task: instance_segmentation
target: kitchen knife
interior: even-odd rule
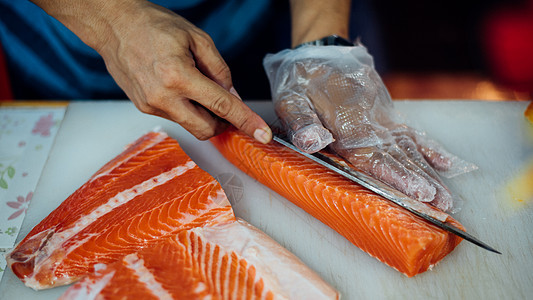
[[[311,154],[302,151],[291,143],[278,135],[274,134],[273,140],[335,172],[351,180],[368,189],[414,214],[424,219],[438,227],[454,234],[478,246],[495,253],[502,254],[500,252],[476,238],[470,234],[446,222],[448,215],[436,209],[432,209],[425,204],[419,201],[413,199],[382,182],[361,172],[349,167],[319,152]]]

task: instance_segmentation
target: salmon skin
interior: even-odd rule
[[[218,299],[334,299],[338,297],[335,291],[321,280],[316,274],[306,274],[306,269],[299,260],[295,260],[291,254],[263,233],[243,220],[209,227],[199,227],[184,231],[174,236],[160,240],[152,246],[126,256],[111,265],[98,265],[96,272],[69,288],[60,299],[114,299],[118,298],[151,299],[204,299],[214,295],[219,295]],[[267,273],[274,276],[259,276]]]
[[[428,270],[453,250],[463,239],[433,225],[385,199],[319,164],[275,142],[264,145],[239,132],[235,128],[231,128],[210,140],[216,148],[233,164],[252,177],[284,197],[339,233],[356,246],[382,262],[410,277]],[[465,228],[450,216],[446,221],[461,229]]]
[[[107,163],[42,221],[5,256],[10,268],[27,286],[37,290],[71,283],[88,278],[63,297],[67,300],[74,292],[81,298],[105,298],[109,290],[113,291],[111,298],[138,299],[137,295],[147,295],[141,298],[180,298],[168,284],[177,278],[189,278],[179,282],[182,290],[203,295],[207,293],[214,299],[235,299],[219,293],[248,294],[251,288],[259,296],[251,299],[294,298],[291,293],[300,289],[316,291],[320,299],[338,299],[338,293],[289,252],[249,225],[237,221],[226,195],[217,181],[193,162],[173,139],[163,132],[150,132],[140,138],[114,159]],[[277,262],[272,269],[265,269],[252,257],[257,254]],[[223,277],[219,273],[224,262],[233,273]],[[278,281],[297,283],[291,287],[280,288]],[[231,247],[231,242],[236,243],[243,238],[240,245]]]

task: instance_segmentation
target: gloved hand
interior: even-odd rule
[[[382,81],[373,66],[373,60],[364,46],[359,45],[354,47],[334,46],[306,46],[291,50],[285,50],[273,55],[267,55],[264,60],[264,66],[271,85],[271,90],[276,113],[286,128],[293,144],[308,153],[319,151],[331,143],[330,147],[339,155],[351,163],[356,168],[386,183],[414,199],[430,203],[444,211],[450,210],[454,201],[450,191],[446,188],[436,171],[465,171],[476,166],[469,165],[446,151],[435,142],[427,139],[425,135],[395,120],[396,116],[391,99]]]

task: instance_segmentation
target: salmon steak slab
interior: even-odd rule
[[[160,240],[151,246],[129,255],[112,264],[96,266],[97,271],[71,287],[64,293],[61,299],[115,299],[119,298],[148,299],[217,299],[338,299],[336,292],[315,274],[309,273],[307,268],[291,254],[263,233],[244,221],[239,221],[208,227],[199,227],[184,231],[176,235]],[[260,276],[267,273],[271,276]]]
[[[289,264],[283,267],[281,262],[276,265],[276,272],[262,273],[242,252],[254,252],[254,248],[244,244],[238,249],[224,247],[225,239],[239,240],[239,234],[230,234],[232,230],[222,230],[222,225],[241,224],[235,217],[227,197],[218,182],[194,163],[179,146],[178,142],[163,132],[150,132],[138,139],[119,155],[106,164],[35,227],[5,256],[9,267],[27,286],[37,290],[68,284],[111,269],[116,276],[108,284],[98,283],[106,287],[103,291],[119,288],[112,282],[126,286],[136,275],[146,273],[139,280],[148,280],[145,287],[163,295],[175,295],[165,284],[178,277],[187,278],[192,284],[187,291],[203,294],[208,293],[214,299],[230,299],[219,295],[218,292],[247,293],[250,286],[242,284],[250,281],[260,297],[281,292],[275,284],[267,287],[266,282],[287,281],[325,286],[325,299],[335,299],[339,295],[293,255],[263,234],[255,239],[264,244],[266,255],[288,257]],[[159,270],[161,263],[172,267],[150,277],[150,267]],[[129,298],[128,290],[121,289],[121,293],[113,294],[117,298]],[[224,263],[230,263],[222,270],[234,272],[226,276],[218,275]],[[287,266],[300,268],[301,272],[278,271],[287,270]],[[132,274],[122,270],[132,267],[136,271]],[[231,287],[222,291],[218,287],[227,285]],[[211,232],[210,227],[220,228]],[[276,275],[280,278],[269,278]]]
[[[343,236],[356,246],[382,262],[410,277],[428,270],[453,250],[463,239],[433,225],[391,202],[315,162],[277,143],[262,144],[239,132],[233,127],[210,140],[224,157],[247,174],[295,204]],[[462,225],[448,215],[446,221],[463,230]]]

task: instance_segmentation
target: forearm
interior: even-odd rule
[[[349,34],[350,0],[290,0],[291,8],[292,30],[292,45],[293,47],[302,43],[315,40],[330,35],[335,34],[345,38],[349,38]]]
[[[50,15],[62,23],[79,37],[85,43],[98,51],[106,44],[111,35],[113,30],[112,26],[116,21],[120,15],[144,2],[144,0],[30,0],[40,7]]]

